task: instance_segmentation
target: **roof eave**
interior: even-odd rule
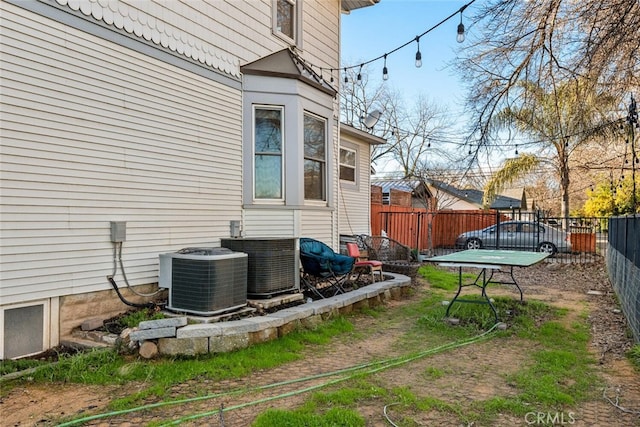
[[[349,13],[354,10],[366,7],[372,6],[380,2],[380,0],[341,0],[341,9],[343,13]]]

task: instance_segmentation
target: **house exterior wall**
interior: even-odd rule
[[[370,151],[371,153],[370,144],[349,136],[343,135],[341,138],[341,146],[356,151],[356,183],[340,179],[340,196],[338,201],[339,211],[339,230],[340,234],[349,235],[370,234],[370,215],[371,193],[367,190],[371,188],[370,181],[371,170]]]
[[[63,311],[89,292],[114,297],[106,277],[114,272],[116,245],[111,242],[110,222],[126,222],[126,239],[122,244],[122,258],[130,286],[154,286],[158,280],[158,255],[191,246],[219,246],[220,238],[229,237],[229,221],[239,219],[252,236],[313,236],[338,245],[337,181],[330,178],[331,196],[327,206],[244,211],[242,201],[242,77],[238,67],[289,45],[272,34],[272,0],[238,1],[159,2],[135,0],[31,2],[9,0],[1,2],[2,40],[0,47],[3,95],[0,105],[2,124],[0,272],[0,310],[34,301],[48,301],[53,321],[45,325],[50,347],[88,316],[100,316],[98,312]],[[302,56],[311,63],[334,68],[339,66],[340,0],[302,2],[303,30],[300,46]],[[337,125],[329,133],[333,156],[338,148]],[[331,160],[328,175],[336,177],[336,162]],[[121,270],[113,278],[123,285]]]

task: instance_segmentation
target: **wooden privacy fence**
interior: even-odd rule
[[[371,205],[371,229],[372,235],[383,235],[382,230],[389,237],[407,246],[421,250],[430,248],[453,247],[457,236],[466,231],[484,228],[496,223],[498,219],[496,211],[471,211],[467,210],[430,212],[425,209],[399,206],[377,205]],[[509,218],[501,215],[501,221]],[[431,234],[432,241],[429,245],[429,234]]]
[[[421,250],[443,248],[454,248],[457,236],[464,232],[481,229],[500,222],[511,220],[509,216],[493,210],[489,211],[479,210],[453,210],[430,212],[425,209],[400,206],[378,205],[371,204],[371,229],[372,235],[382,235],[383,231],[389,237],[411,248]],[[597,253],[596,234],[593,227],[577,227],[571,226],[571,235],[572,251],[580,253]],[[517,219],[536,221],[540,219],[530,213],[520,213]]]

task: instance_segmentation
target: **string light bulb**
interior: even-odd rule
[[[363,64],[361,64],[360,67],[357,77],[357,80],[360,81],[362,80],[362,75],[361,75]]]
[[[518,145],[515,145],[515,155],[518,156],[519,154],[518,149]]]
[[[457,31],[457,35],[456,39],[458,43],[460,43],[464,42],[465,38],[465,28],[463,23],[462,22],[462,10],[460,13],[460,23],[458,24]]]
[[[420,37],[418,36],[416,36],[417,47],[417,51],[415,57],[415,65],[418,69],[419,68],[422,66],[422,56],[420,50],[420,44],[419,46],[420,41]]]
[[[388,73],[388,69],[386,65],[387,54],[385,54],[384,57],[383,75],[383,80],[387,81],[389,77]]]
[[[344,83],[348,83],[349,80],[348,79],[347,70],[345,66],[344,71]]]

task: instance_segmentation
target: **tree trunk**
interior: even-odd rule
[[[561,153],[560,176],[561,196],[562,200],[561,205],[561,216],[563,219],[563,227],[565,230],[569,230],[569,220],[568,220],[570,211],[569,196],[569,189],[570,181],[569,172],[568,157],[565,153]]]

